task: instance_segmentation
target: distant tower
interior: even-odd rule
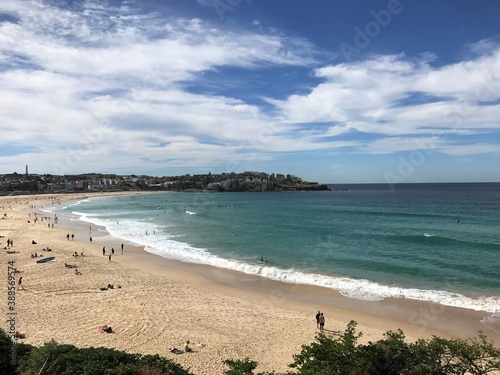
[[[26,177],[28,177],[28,165],[26,165]]]

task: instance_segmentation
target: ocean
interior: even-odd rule
[[[224,268],[290,283],[315,285],[334,289],[351,298],[376,301],[389,297],[415,299],[492,313],[489,323],[500,323],[500,183],[462,183],[458,184],[403,184],[391,186],[384,184],[331,185],[332,191],[313,192],[255,193],[175,192],[90,198],[50,208],[53,213],[64,213],[94,225],[104,226],[112,236],[145,247],[146,251],[166,258]],[[267,263],[260,260],[267,257]]]

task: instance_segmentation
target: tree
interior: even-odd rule
[[[334,338],[319,333],[316,337],[316,341],[308,345],[303,345],[300,353],[293,356],[294,362],[288,366],[294,370],[286,373],[290,375],[444,375],[462,375],[466,374],[479,375],[486,375],[500,370],[500,349],[494,347],[480,331],[478,337],[466,340],[458,339],[447,339],[436,337],[427,340],[421,339],[413,343],[407,343],[401,330],[394,332],[390,331],[385,333],[383,338],[377,341],[361,345],[357,343],[362,334],[356,332],[356,322],[351,321],[342,335]],[[224,361],[230,368],[225,375],[252,375],[257,363],[247,358],[242,361]]]
[[[445,339],[435,336],[430,340],[419,340],[411,345],[411,358],[409,358],[409,366],[413,367],[413,372],[406,372],[409,374],[425,375],[430,374],[470,374],[479,375],[488,374],[500,370],[500,349],[494,347],[483,333],[480,331],[478,337],[472,338],[467,340],[455,339]]]
[[[465,374],[484,375],[500,370],[500,350],[494,346],[481,331],[478,337],[466,340],[458,339],[445,339],[434,336],[431,340],[418,340],[414,343],[406,343],[403,331],[385,333],[384,338],[374,343],[370,342],[364,345],[356,345],[357,339],[362,335],[355,332],[356,323],[351,321],[343,335],[335,339],[321,335],[317,335],[317,341],[309,345],[303,346],[301,353],[294,356],[295,362],[289,366],[298,370],[297,374],[304,375],[342,374],[405,375],[426,375]]]
[[[254,375],[253,370],[254,371],[258,364],[257,362],[253,361],[248,358],[243,359],[245,360],[234,360],[230,359],[223,361],[229,368],[229,370],[225,371],[224,375]],[[276,373],[272,372],[273,373],[259,373],[255,375],[273,375]]]
[[[322,375],[362,373],[352,370],[358,370],[365,367],[359,349],[356,345],[358,339],[363,335],[355,332],[356,322],[352,321],[348,324],[344,334],[337,339],[333,339],[323,334],[316,335],[316,341],[309,345],[303,345],[300,353],[293,356],[294,361],[289,367],[298,369],[298,373],[302,375]]]
[[[38,348],[33,349],[28,356],[20,359],[20,374],[25,375],[38,375],[43,368],[43,375],[92,375],[96,374],[117,375],[161,375],[165,374],[172,375],[191,375],[189,372],[174,362],[156,355],[149,355],[131,354],[113,349],[100,347],[80,348],[70,345],[58,344],[53,340]]]

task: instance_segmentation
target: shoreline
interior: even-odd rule
[[[286,371],[286,365],[292,362],[292,355],[298,353],[301,345],[313,343],[316,330],[314,315],[318,309],[326,314],[326,329],[343,332],[349,320],[357,320],[358,328],[364,335],[360,342],[377,341],[387,331],[401,328],[409,341],[433,336],[466,338],[476,335],[479,328],[499,347],[500,335],[479,322],[482,318],[491,314],[412,300],[388,299],[378,302],[353,300],[327,288],[285,283],[215,267],[169,260],[147,252],[142,248],[125,243],[125,254],[120,256],[119,239],[114,239],[100,227],[99,236],[93,235],[93,242],[89,243],[85,222],[59,218],[63,221],[52,230],[45,225],[23,223],[31,209],[22,212],[41,197],[0,197],[0,207],[8,200],[30,201],[17,208],[17,221],[23,232],[13,229],[17,236],[14,248],[25,255],[18,262],[25,269],[28,292],[19,291],[19,300],[30,292],[32,299],[23,301],[40,312],[26,312],[22,329],[28,333],[26,342],[39,344],[51,339],[80,346],[105,346],[147,354],[158,354],[174,360],[197,374],[222,374],[223,359],[248,357],[259,362],[258,371]],[[43,237],[46,242],[38,241],[40,245],[53,247],[56,260],[47,264],[56,274],[30,275],[37,267],[27,260],[31,246],[28,242],[30,235]],[[38,327],[37,322],[44,321],[44,316],[56,313],[65,326],[79,318],[85,321],[78,338],[56,331],[57,324],[49,319],[46,329]],[[181,345],[188,338],[195,344],[196,353],[180,356],[171,355],[167,348]],[[74,263],[78,261],[84,277],[69,279],[62,261]],[[115,328],[114,340],[96,335],[94,327],[106,323]],[[123,284],[123,289],[103,292],[98,289],[98,285],[106,285],[108,281]],[[43,295],[57,295],[58,310],[43,304]],[[108,250],[114,242],[116,251],[111,263],[102,254],[102,245]],[[44,275],[62,286],[57,287],[40,279],[30,287],[30,278]],[[75,312],[75,305],[82,297],[86,302],[84,318]],[[71,257],[74,251],[84,251],[85,257],[80,259]],[[75,240],[66,240],[66,233],[75,233]],[[80,194],[64,200],[82,199]],[[111,320],[102,322],[103,315]],[[107,300],[108,295],[119,298]],[[2,248],[6,239],[1,237]]]
[[[268,295],[270,289],[273,294],[268,296],[272,303],[282,304],[285,299],[310,305],[317,304],[324,310],[328,308],[339,309],[344,317],[355,312],[358,317],[357,322],[363,321],[364,315],[398,322],[401,326],[396,328],[391,324],[390,330],[397,330],[403,326],[412,331],[417,327],[418,331],[422,333],[428,330],[432,331],[432,335],[438,335],[449,338],[457,337],[463,339],[475,336],[481,331],[487,334],[491,330],[491,338],[496,345],[500,347],[500,324],[492,327],[482,323],[483,319],[490,317],[494,313],[444,305],[437,303],[411,299],[397,298],[386,298],[380,301],[370,301],[351,298],[344,296],[338,291],[327,287],[304,284],[294,284],[223,268],[203,264],[184,262],[177,260],[165,258],[147,251],[141,245],[129,243],[128,248],[133,247],[132,255],[140,259],[160,264],[165,267],[200,275],[206,280],[227,288],[256,293],[260,295]],[[112,241],[114,237],[106,231],[105,227],[99,227],[106,239],[102,244]],[[144,194],[166,193],[165,192],[138,192]],[[460,324],[460,334],[456,334],[456,328]],[[115,237],[116,243],[124,240]],[[445,319],[438,317],[446,312]]]
[[[318,272],[302,271],[289,264],[287,268],[276,268],[271,264],[259,263],[257,258],[240,261],[213,254],[201,257],[195,256],[188,250],[185,254],[177,251],[173,252],[169,249],[177,249],[178,245],[186,245],[185,243],[173,241],[172,246],[168,245],[168,238],[162,243],[158,245],[143,236],[136,237],[120,230],[112,223],[108,223],[104,229],[112,235],[136,243],[138,247],[144,247],[147,252],[188,264],[210,265],[218,268],[242,272],[246,275],[253,275],[265,277],[272,280],[292,283],[302,285],[310,285],[331,290],[338,290],[344,297],[362,300],[373,301],[387,299],[412,300],[433,303],[475,311],[483,311],[497,318],[500,324],[500,296],[495,289],[479,291],[475,288],[455,288],[452,281],[446,281],[447,291],[441,289],[441,284],[420,283],[420,285],[397,284],[390,278],[380,281],[371,280],[340,275]],[[145,227],[141,230],[148,232],[148,228]],[[190,215],[195,212],[185,211]],[[425,238],[433,236],[424,234]],[[85,218],[78,218],[86,222]],[[93,223],[92,219],[87,223]]]

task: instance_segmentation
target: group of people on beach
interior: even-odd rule
[[[170,351],[175,354],[193,352],[190,341],[188,339],[180,349],[174,348]],[[71,275],[77,277],[82,276],[82,272],[78,269],[76,264],[70,264],[65,262],[64,265],[66,269],[71,269]],[[111,257],[116,253],[114,247],[109,250],[104,247],[102,247],[103,255],[109,255],[109,261],[111,261]],[[103,325],[98,327],[99,332],[110,333],[114,331],[108,325]],[[106,288],[100,288],[103,290],[121,288],[121,285],[117,284],[108,284]],[[22,276],[18,278],[17,289],[24,289],[23,284],[23,278]],[[63,236],[68,240],[75,240],[75,235],[70,232]],[[83,250],[81,254],[75,250],[71,255],[75,258],[79,258],[84,256]],[[29,254],[32,259],[44,256],[36,252]],[[12,247],[14,241],[8,238],[6,249]],[[25,334],[17,334],[15,338],[25,338]],[[122,256],[124,252],[124,245],[123,242],[120,246]],[[31,240],[32,245],[38,245],[37,241]],[[42,250],[44,251],[49,251],[53,250],[47,247]],[[263,258],[263,262],[267,262],[267,258]],[[35,224],[38,220],[35,214]],[[91,237],[90,241],[92,241]],[[56,221],[57,223],[57,216]]]
[[[114,248],[112,247],[109,254],[108,255],[108,259],[111,263],[111,259],[115,252]],[[121,247],[121,255],[123,255],[124,248],[124,244],[122,242]],[[106,250],[105,245],[102,250],[103,255],[106,255]]]
[[[319,328],[320,332],[324,332],[325,318],[323,313],[319,311],[318,311],[316,315],[317,328]]]

